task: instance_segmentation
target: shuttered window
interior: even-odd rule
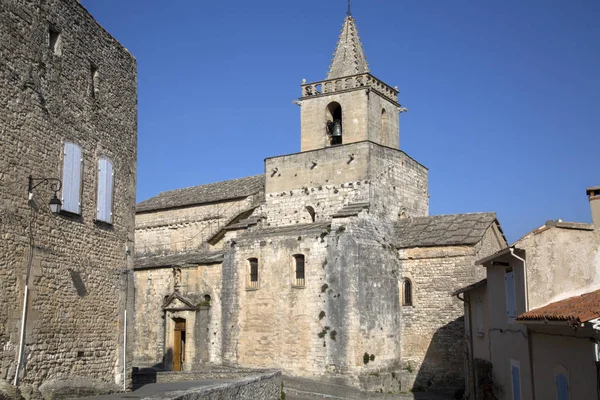
[[[114,179],[113,163],[107,157],[101,157],[98,163],[97,212],[97,220],[112,224],[113,185]]]
[[[483,304],[482,300],[479,296],[475,301],[476,311],[476,322],[477,332],[478,334],[482,334],[484,333],[483,320]]]
[[[82,175],[83,161],[81,148],[77,145],[68,141],[64,146],[63,163],[62,190],[62,210],[68,212],[76,214],[81,214],[81,195]]]
[[[506,298],[507,318],[516,318],[517,314],[516,307],[515,282],[514,275],[514,270],[505,270],[505,290]]]
[[[511,371],[512,391],[512,400],[521,400],[521,392],[520,369],[520,363],[514,360],[510,360]]]
[[[567,378],[563,374],[559,374],[556,378],[557,398],[559,400],[569,400],[569,391]]]

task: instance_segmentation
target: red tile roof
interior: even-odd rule
[[[600,289],[592,292],[586,293],[580,296],[571,297],[560,301],[549,304],[543,307],[531,310],[518,316],[516,320],[525,321],[541,320],[554,321],[569,321],[573,323],[584,323],[600,317]]]

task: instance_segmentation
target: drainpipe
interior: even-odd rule
[[[127,382],[126,354],[127,348],[127,309],[125,309],[124,312],[124,329],[123,344],[124,342],[123,351],[123,389],[125,393],[127,390],[126,386]]]
[[[514,253],[514,249],[512,246],[510,249],[510,255],[519,260],[523,263],[524,274],[525,294],[525,311],[529,311],[528,290],[528,283],[527,274],[528,276],[526,265],[526,260],[518,256]]]
[[[535,388],[534,369],[531,333],[526,325],[525,327],[527,334],[528,348],[528,352],[530,364],[530,369],[532,392],[532,399],[535,400]],[[525,297],[525,311],[529,311],[528,288],[528,281],[527,277],[528,273],[525,259],[518,256],[514,253],[514,249],[512,246],[510,249],[510,255],[515,258],[519,260],[523,263],[524,275]]]
[[[461,301],[467,305],[468,305],[468,315],[469,331],[470,329],[469,335],[469,339],[470,344],[469,355],[470,360],[469,361],[471,368],[473,392],[474,400],[477,400],[477,395],[476,384],[475,379],[476,379],[474,362],[473,347],[473,336],[472,317],[471,302],[464,297],[460,299],[460,292],[456,297]]]
[[[21,325],[20,338],[17,366],[14,379],[14,387],[18,386],[19,380],[19,375],[22,365],[23,355],[25,344],[26,323],[27,315],[28,304],[29,290],[29,282],[31,270],[33,259],[34,247],[32,242],[29,247],[29,254],[26,274],[25,283],[23,305]]]
[[[23,308],[21,324],[20,339],[19,350],[18,357],[17,366],[14,379],[14,387],[18,386],[18,382],[19,374],[21,367],[23,356],[25,337],[26,320],[28,303],[28,294],[29,296],[28,284],[26,283],[25,287],[23,304]]]

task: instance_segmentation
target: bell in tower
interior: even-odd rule
[[[330,137],[330,145],[339,145],[343,143],[342,136],[342,110],[340,105],[336,102],[329,104],[327,109],[328,111],[327,123],[326,124],[327,128],[327,132]]]

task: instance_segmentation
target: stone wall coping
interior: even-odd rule
[[[327,151],[333,149],[337,149],[347,147],[357,147],[360,145],[367,143],[368,145],[372,145],[388,150],[392,150],[396,152],[400,153],[408,158],[417,164],[421,167],[428,171],[428,167],[425,166],[410,156],[402,150],[377,143],[370,140],[361,141],[344,144],[322,148],[293,153],[265,158],[265,162],[268,160],[274,160],[280,158],[288,157],[303,154],[307,154],[312,152],[316,152]]]
[[[203,387],[180,391],[168,392],[161,395],[146,397],[146,399],[155,400],[161,399],[164,400],[180,400],[201,399],[210,398],[209,396],[217,393],[221,391],[229,390],[246,386],[266,380],[277,378],[281,379],[281,371],[277,370],[267,370],[266,372],[259,373],[259,374],[243,378],[239,378],[233,381],[206,386]],[[189,372],[193,373],[194,371]]]

